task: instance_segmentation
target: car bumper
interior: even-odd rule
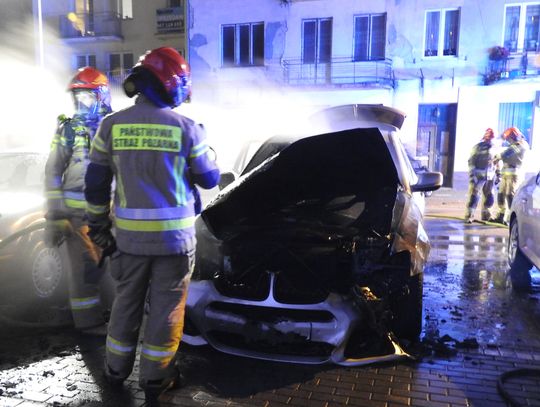
[[[241,356],[275,361],[310,364],[335,363],[340,365],[353,366],[410,357],[388,336],[390,352],[383,355],[360,357],[346,357],[347,346],[353,332],[365,323],[360,311],[351,299],[335,294],[330,294],[326,300],[317,304],[299,305],[284,304],[276,302],[271,293],[265,301],[248,301],[223,296],[215,288],[211,281],[191,281],[186,308],[186,323],[184,331],[183,341],[194,346],[209,344],[214,348],[225,353]]]

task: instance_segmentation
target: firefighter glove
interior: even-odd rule
[[[68,219],[56,219],[52,220],[48,219],[46,222],[45,231],[45,236],[44,240],[47,247],[58,247],[62,243],[66,236],[70,234],[72,230],[71,224]]]
[[[105,251],[110,249],[112,246],[116,247],[115,239],[111,232],[111,223],[109,222],[105,224],[94,224],[90,223],[89,228],[88,235],[92,242]]]

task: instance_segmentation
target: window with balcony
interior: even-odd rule
[[[538,52],[540,48],[540,40],[539,36],[540,32],[540,3],[520,3],[505,6],[504,36],[504,47],[511,52],[524,52],[522,51]]]
[[[425,28],[424,57],[447,56],[457,56],[458,49],[460,13],[460,9],[442,9],[440,10],[431,10],[426,12]]]
[[[96,56],[94,55],[88,54],[90,55],[77,55],[76,58],[76,69],[83,67],[90,66],[96,68]]]
[[[332,18],[323,18],[319,19],[306,19],[302,21],[302,60],[304,64],[317,63],[326,63],[331,62],[332,50]]]
[[[259,22],[255,23],[222,25],[222,65],[226,67],[239,66],[260,66],[264,65],[264,23]]]
[[[381,14],[375,14],[359,15],[354,17],[354,53],[353,57],[354,61],[362,61],[385,60],[386,26],[386,13]]]

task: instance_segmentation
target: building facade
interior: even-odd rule
[[[446,186],[452,186],[461,177],[466,177],[468,153],[489,126],[499,135],[509,126],[520,127],[532,147],[525,165],[528,172],[537,172],[540,155],[537,115],[540,100],[540,1],[470,0],[233,0],[161,0],[153,2],[118,0],[68,0],[40,4],[46,27],[57,27],[60,42],[45,44],[50,50],[55,44],[67,50],[72,68],[89,63],[108,72],[113,82],[120,83],[127,70],[145,50],[164,45],[172,46],[186,55],[193,70],[193,102],[185,109],[206,123],[219,155],[235,151],[248,139],[265,137],[300,125],[299,117],[327,106],[351,103],[380,103],[400,109],[408,115],[402,130],[404,141],[411,155],[431,169],[443,172]],[[33,0],[36,13],[38,0]]]
[[[71,72],[82,66],[93,66],[107,73],[113,86],[119,86],[126,74],[146,50],[162,46],[170,46],[185,55],[187,46],[186,15],[186,5],[184,0],[135,1],[131,0],[70,0],[54,1],[32,0],[36,26],[42,25],[42,30],[35,29],[38,40],[44,42],[43,47],[36,46],[37,57],[47,67],[55,67],[60,63],[64,70]]]

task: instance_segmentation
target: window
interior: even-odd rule
[[[520,52],[525,51],[538,52],[540,47],[539,39],[540,29],[540,3],[529,3],[525,4],[514,4],[505,7],[504,35],[503,45],[511,52]]]
[[[426,11],[424,56],[428,57],[437,56],[457,56],[459,36],[459,25],[460,13],[459,9],[445,9],[441,10]]]
[[[90,66],[96,68],[96,59],[95,55],[80,55],[76,56],[76,69],[87,66]]]
[[[302,57],[303,63],[327,63],[331,61],[332,49],[332,18],[325,18],[323,19],[311,19],[303,20],[302,28],[303,44]]]
[[[381,60],[385,59],[386,24],[386,14],[372,14],[370,15],[360,15],[354,17],[354,61],[362,61]]]
[[[531,145],[533,106],[533,102],[522,102],[520,103],[500,103],[499,108],[499,118],[498,127],[501,132],[510,127],[516,127],[520,129],[530,146]]]
[[[117,0],[117,9],[119,14],[121,18],[126,19],[132,19],[133,17],[133,0]]]
[[[109,70],[112,75],[119,75],[123,73],[127,73],[133,67],[134,63],[133,53],[124,53],[122,54],[116,53],[109,55]]]
[[[222,25],[222,66],[247,66],[264,65],[264,23],[253,23],[226,25]]]

